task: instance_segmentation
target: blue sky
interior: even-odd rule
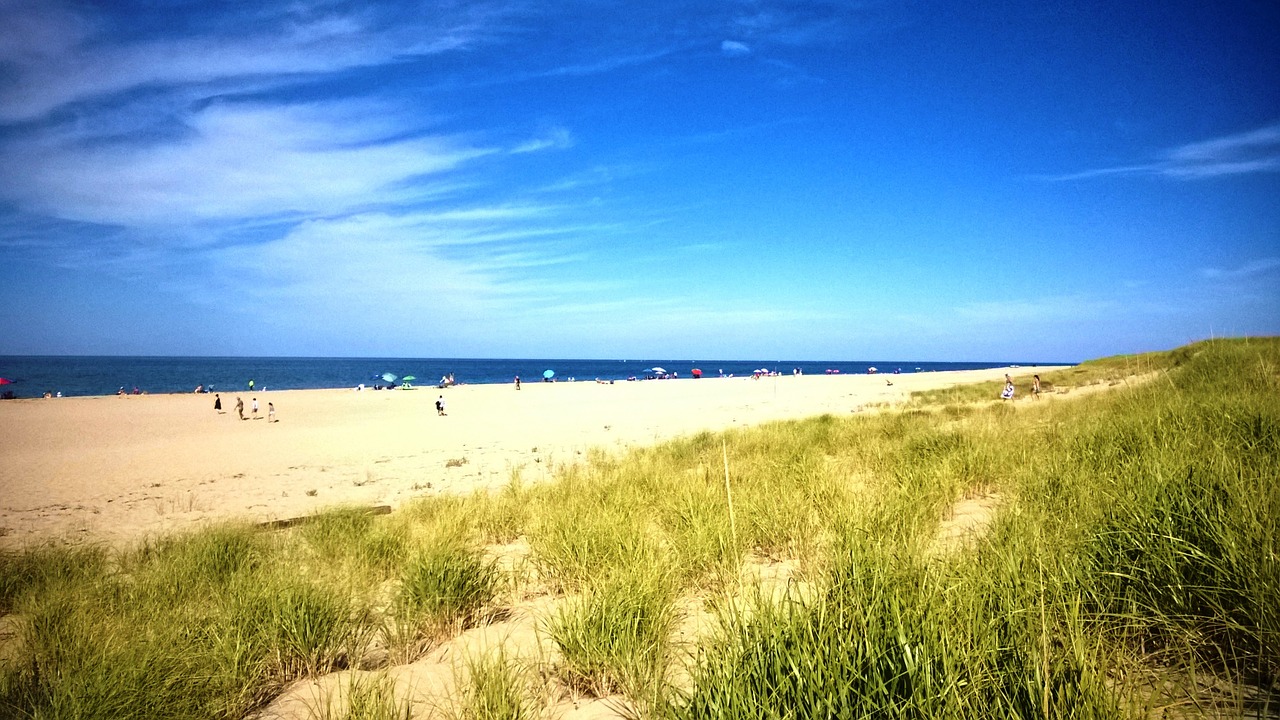
[[[1275,2],[1047,3],[680,1],[187,3],[178,0],[99,3],[0,1],[0,354],[298,355],[456,357],[635,357],[1060,361],[1167,348],[1211,336],[1280,334],[1280,8]]]

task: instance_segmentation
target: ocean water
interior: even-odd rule
[[[647,371],[657,366],[678,375],[677,381],[691,379],[694,367],[703,370],[703,380],[721,375],[743,376],[761,368],[788,374],[797,369],[806,374],[843,373],[864,373],[872,366],[882,372],[921,372],[1033,365],[1029,363],[1001,362],[819,361],[646,359],[630,360],[552,359],[202,357],[174,357],[0,356],[0,376],[14,382],[0,386],[0,391],[12,391],[18,397],[38,397],[47,392],[69,396],[111,395],[123,387],[125,392],[190,393],[199,385],[221,392],[245,390],[251,378],[258,390],[313,389],[384,385],[383,373],[416,377],[413,385],[435,386],[443,376],[451,373],[459,384],[511,383],[518,374],[524,382],[540,382],[546,370],[554,370],[556,381],[578,381],[642,379],[652,374]]]

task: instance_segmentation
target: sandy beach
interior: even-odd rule
[[[1002,378],[1006,369],[893,375],[788,376],[667,381],[527,383],[518,392],[513,385],[483,385],[387,391],[317,390],[222,394],[223,413],[214,412],[212,395],[153,395],[0,401],[0,546],[19,547],[52,540],[121,542],[224,519],[271,520],[295,517],[340,504],[397,506],[418,497],[502,487],[517,473],[522,481],[543,481],[556,467],[581,460],[591,448],[612,452],[693,433],[825,414],[847,415],[902,401],[913,391]],[[244,399],[246,420],[240,422],[235,413],[236,397]],[[1053,369],[1016,368],[1015,378]],[[433,404],[443,394],[447,415],[439,417]],[[267,402],[275,403],[277,423],[267,419]],[[256,395],[260,408],[255,418],[249,406]]]

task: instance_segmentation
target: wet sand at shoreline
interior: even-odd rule
[[[388,391],[312,390],[222,394],[223,414],[214,413],[212,395],[144,395],[0,401],[0,547],[20,547],[50,540],[126,541],[225,519],[260,521],[297,517],[334,505],[399,505],[418,497],[502,487],[518,472],[522,481],[544,481],[558,466],[582,460],[589,450],[619,451],[705,430],[713,431],[825,414],[844,415],[903,400],[913,391],[1002,378],[1006,368],[897,375],[847,375],[624,382],[527,383],[518,392],[513,385],[482,385]],[[256,419],[238,420],[235,413],[236,396],[243,398],[248,419],[253,396],[261,406]],[[1019,378],[1054,368],[1030,367],[1009,371]],[[433,403],[443,394],[448,415],[439,417]],[[275,403],[278,423],[267,420],[267,402]]]

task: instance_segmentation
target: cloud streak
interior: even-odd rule
[[[388,138],[380,121],[360,118],[378,116],[357,104],[284,106],[249,103],[214,103],[184,119],[183,131],[178,137],[157,142],[92,144],[83,138],[52,137],[5,148],[0,197],[30,210],[66,219],[129,226],[148,226],[234,220],[256,217],[342,213],[373,202],[393,202],[410,200],[418,190],[405,186],[409,180],[439,174],[496,151],[447,136]]]
[[[1235,280],[1251,278],[1271,273],[1280,269],[1280,257],[1267,257],[1249,262],[1239,267],[1227,269],[1217,268],[1206,268],[1202,270],[1202,276],[1212,280]]]
[[[56,3],[22,4],[11,2],[0,8],[10,28],[0,39],[0,67],[7,67],[9,80],[0,84],[0,123],[36,120],[59,108],[81,102],[99,102],[138,88],[173,88],[198,85],[255,86],[296,82],[303,76],[392,63],[464,48],[478,41],[481,18],[468,16],[432,20],[409,17],[392,24],[372,13],[315,13],[245,18],[243,23],[227,23],[235,31],[219,32],[216,28],[206,34],[120,43],[110,42],[107,29],[94,18],[76,15]]]
[[[1165,151],[1161,160],[1148,163],[1108,167],[1049,177],[1056,181],[1074,181],[1115,176],[1150,175],[1182,180],[1196,180],[1226,176],[1280,171],[1280,122],[1249,131],[1184,145]]]

